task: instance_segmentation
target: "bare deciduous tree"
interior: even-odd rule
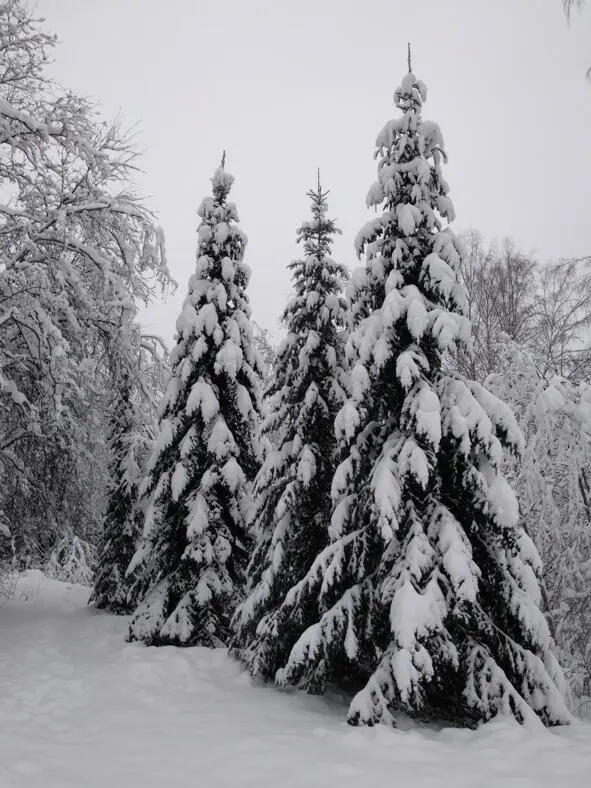
[[[462,269],[462,275],[468,298],[468,314],[472,324],[474,348],[473,355],[464,354],[453,360],[459,370],[477,380],[482,380],[499,369],[499,354],[507,337],[532,352],[541,377],[547,381],[556,374],[573,381],[591,380],[591,257],[538,265],[531,254],[522,254],[511,240],[505,239],[500,245],[493,243],[487,249],[479,232],[472,230],[463,235],[466,253]]]
[[[528,344],[534,330],[535,316],[536,264],[532,256],[519,251],[512,240],[506,238],[500,245],[494,243],[485,249],[482,237],[477,231],[471,230],[462,236],[466,251],[462,272],[463,281],[468,297],[468,315],[472,324],[474,351],[473,355],[462,354],[455,359],[455,363],[460,370],[471,378],[481,381],[497,368],[500,343],[504,335],[521,344]]]
[[[561,262],[541,268],[539,273],[535,328],[529,344],[534,352],[542,377],[547,380],[556,374],[574,381],[589,380],[591,372],[591,274],[589,270],[589,259]]]

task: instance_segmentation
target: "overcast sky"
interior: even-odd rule
[[[166,234],[170,270],[180,285],[176,296],[151,308],[144,323],[170,343],[195,258],[196,209],[225,147],[228,169],[237,179],[232,194],[249,241],[246,257],[252,269],[250,293],[254,319],[279,338],[278,318],[291,289],[286,266],[298,253],[294,231],[310,208],[305,194],[321,168],[323,186],[331,190],[329,206],[344,232],[332,255],[354,268],[353,238],[368,216],[364,198],[375,177],[374,144],[379,129],[396,114],[391,97],[406,69],[406,42],[412,41],[414,71],[429,87],[424,116],[440,123],[450,160],[445,172],[457,213],[456,230],[477,227],[488,237],[509,235],[525,250],[536,250],[539,260],[591,254],[591,84],[583,76],[591,61],[591,3],[567,25],[558,0],[240,0],[38,0],[37,9],[60,39],[52,74],[66,86],[99,100],[107,117],[121,111],[127,124],[139,125],[143,173],[137,185],[156,211]]]

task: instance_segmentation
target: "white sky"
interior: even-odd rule
[[[314,184],[318,165],[324,187],[330,189],[329,206],[344,232],[332,255],[354,268],[353,238],[366,219],[365,194],[375,178],[374,143],[380,128],[396,114],[391,97],[406,69],[406,41],[413,42],[413,70],[429,87],[424,116],[440,123],[450,160],[445,172],[457,212],[456,231],[476,226],[488,237],[510,235],[525,251],[536,250],[540,260],[591,253],[591,86],[583,77],[591,61],[591,4],[567,26],[559,0],[207,0],[37,0],[37,11],[60,39],[52,74],[66,86],[99,100],[107,117],[121,111],[127,124],[139,123],[143,173],[138,190],[148,198],[166,232],[170,271],[179,284],[177,295],[150,308],[144,324],[170,342],[195,259],[196,207],[207,192],[223,148],[227,149],[227,169],[237,177],[232,194],[249,241],[246,257],[252,269],[250,295],[254,319],[280,337],[278,319],[291,288],[286,266],[298,253],[294,231],[310,208],[305,193]]]

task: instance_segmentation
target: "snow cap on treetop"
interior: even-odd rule
[[[396,90],[394,96],[394,103],[400,109],[405,112],[413,111],[419,114],[423,103],[427,97],[427,89],[425,84],[417,78],[410,70],[404,77],[401,84]]]
[[[211,180],[212,184],[213,194],[217,201],[223,202],[229,193],[235,177],[225,171],[225,165],[226,153],[224,149],[220,166],[216,170]]]

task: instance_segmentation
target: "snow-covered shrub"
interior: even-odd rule
[[[10,597],[12,589],[14,574],[14,542],[3,512],[0,508],[0,596],[5,597]]]
[[[47,576],[61,581],[88,586],[92,585],[97,557],[96,547],[70,532],[63,534],[53,550],[45,567],[44,571]]]

